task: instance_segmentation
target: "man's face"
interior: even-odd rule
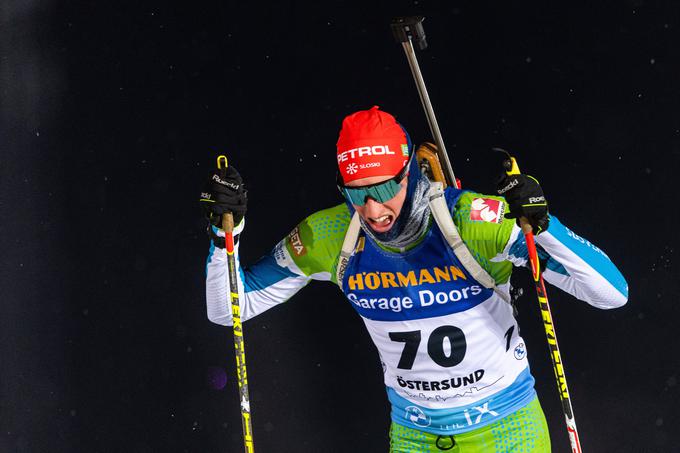
[[[377,233],[383,233],[389,231],[398,217],[405,201],[407,184],[408,178],[405,177],[401,182],[401,190],[391,199],[383,203],[378,202],[372,198],[368,197],[364,206],[353,204],[353,206],[362,219]],[[349,187],[357,187],[375,184],[391,179],[389,176],[376,176],[359,179],[351,182],[346,185]]]

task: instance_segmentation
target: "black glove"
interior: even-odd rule
[[[515,218],[519,227],[519,217],[525,217],[532,227],[534,235],[537,235],[548,228],[549,223],[548,206],[541,188],[537,180],[531,176],[522,174],[512,175],[507,175],[505,172],[500,178],[497,184],[497,193],[505,198],[510,208],[510,212],[504,215],[507,218]]]
[[[244,187],[243,181],[237,170],[234,167],[230,166],[225,169],[220,170],[216,170],[212,172],[201,193],[199,201],[204,208],[208,219],[212,225],[221,228],[221,220],[222,214],[229,212],[233,213],[234,225],[238,225],[241,221],[246,213],[247,200],[247,192]]]

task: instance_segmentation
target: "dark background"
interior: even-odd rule
[[[630,302],[622,309],[601,312],[552,288],[549,292],[585,452],[680,452],[678,332],[679,298],[677,173],[680,161],[680,6],[677,2],[619,1],[602,5],[453,2],[211,2],[39,2],[35,0],[2,0],[0,18],[0,452],[242,452],[231,330],[210,323],[205,316],[204,269],[208,246],[197,196],[217,153],[226,153],[248,182],[251,202],[240,255],[247,264],[266,252],[305,215],[341,201],[334,187],[335,143],[343,116],[375,104],[396,115],[417,142],[430,135],[403,52],[387,28],[391,16],[423,13],[430,46],[419,59],[456,172],[466,187],[490,193],[501,167],[490,146],[513,149],[525,171],[539,177],[554,211],[567,225],[605,250],[630,282]],[[386,452],[388,411],[378,358],[360,319],[331,284],[316,283],[287,303],[245,324],[256,447],[261,452]],[[520,320],[556,453],[570,450],[536,303],[525,271],[519,271],[529,294],[520,301]]]

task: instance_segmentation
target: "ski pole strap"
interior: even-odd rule
[[[444,196],[443,187],[441,183],[433,182],[430,187],[429,205],[433,216],[445,239],[451,248],[454,254],[471,276],[486,288],[491,289],[498,294],[501,299],[510,304],[511,300],[507,293],[498,288],[495,281],[488,273],[475,259],[463,241],[454,223]]]
[[[336,269],[336,281],[341,290],[344,276],[349,260],[355,250],[357,242],[361,229],[360,219],[358,213],[355,212],[351,219],[349,226],[344,239]]]

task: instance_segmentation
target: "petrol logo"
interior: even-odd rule
[[[344,162],[349,160],[363,157],[381,155],[393,155],[396,153],[390,150],[389,145],[375,145],[377,146],[367,147],[369,146],[351,149],[338,154],[337,158],[339,163]]]

